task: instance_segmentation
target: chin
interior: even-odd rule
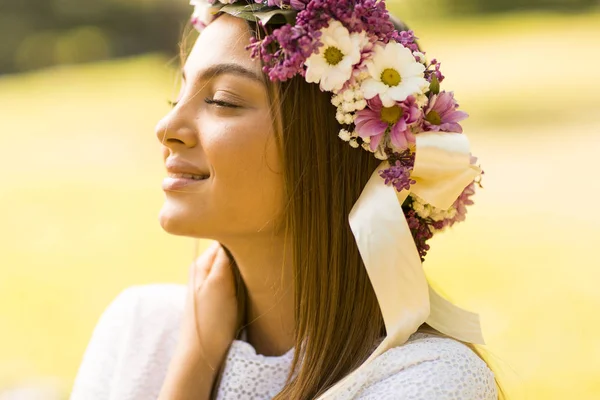
[[[167,200],[160,211],[158,217],[159,222],[164,231],[171,234],[181,236],[198,237],[198,225],[193,222],[198,220],[197,209],[195,214],[184,205],[182,204],[174,204]]]

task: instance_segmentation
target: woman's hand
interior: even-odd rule
[[[190,266],[188,288],[178,344],[161,391],[159,400],[208,399],[217,372],[226,355],[229,346],[235,337],[239,319],[234,278],[230,260],[220,244],[215,242]]]

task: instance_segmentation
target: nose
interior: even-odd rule
[[[155,133],[159,141],[165,146],[172,150],[173,150],[177,147],[182,147],[191,148],[197,145],[198,139],[198,135],[194,123],[194,119],[187,116],[177,106],[174,109],[159,121],[155,128]]]

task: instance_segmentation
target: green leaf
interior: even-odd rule
[[[281,24],[287,23],[294,24],[295,22],[297,12],[294,10],[272,10],[268,12],[259,12],[254,14],[261,20],[261,22],[266,25],[270,20],[274,23]]]
[[[265,26],[268,22],[279,24],[294,23],[297,11],[292,9],[282,9],[269,7],[258,3],[254,3],[252,4],[242,5],[236,4],[223,6],[220,10],[233,16],[250,21],[255,21],[260,20]]]
[[[440,88],[440,84],[438,79],[436,75],[434,74],[432,74],[432,76],[430,84],[430,91],[435,94],[439,94]]]

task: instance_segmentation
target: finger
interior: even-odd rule
[[[208,279],[217,281],[224,282],[224,281],[233,283],[232,261],[221,246],[216,253]]]
[[[217,252],[220,247],[220,242],[215,241],[195,260],[190,269],[190,277],[189,281],[194,281],[194,273],[195,275],[195,282],[199,283],[204,281],[210,272]]]

